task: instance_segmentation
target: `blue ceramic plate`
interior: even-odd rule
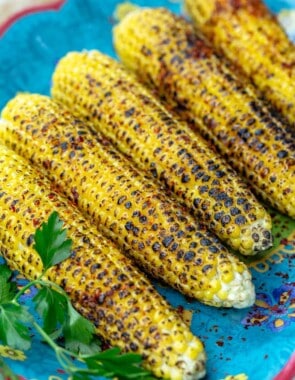
[[[156,284],[157,288],[175,307],[184,308],[191,319],[191,330],[204,341],[208,357],[208,371],[207,380],[220,380],[229,375],[244,374],[250,380],[271,380],[280,372],[291,356],[295,346],[295,229],[295,223],[278,214],[274,214],[275,248],[249,263],[257,292],[257,302],[252,308],[240,310],[214,309],[186,299],[177,292]],[[11,26],[0,41],[0,107],[19,91],[28,91],[49,94],[50,79],[56,63],[69,50],[98,49],[110,55],[115,56],[112,44],[112,36],[113,12],[118,1],[112,0],[105,1],[97,0],[68,0],[59,11],[46,11],[26,16]],[[67,378],[52,352],[36,335],[31,349],[27,352],[23,353],[0,346],[0,353],[12,369],[24,379],[46,380],[51,377],[63,379]],[[182,10],[179,2],[164,0],[133,1],[146,6],[165,6],[178,13]],[[274,1],[269,0],[268,4],[274,12],[279,12],[282,8],[289,9],[295,6],[295,1]],[[31,294],[27,294],[25,302],[30,303]],[[22,285],[21,278],[18,285]]]

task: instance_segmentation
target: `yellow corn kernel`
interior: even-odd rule
[[[220,283],[217,281],[211,281],[210,286],[211,284],[211,288],[212,294],[216,294],[221,287]]]
[[[191,346],[187,349],[186,353],[191,360],[196,360],[197,356],[198,358],[200,347],[192,346]]]
[[[187,347],[185,343],[185,341],[181,340],[182,341],[178,340],[174,342],[174,344],[176,347],[178,352],[184,353],[186,351]]]
[[[225,271],[224,271],[222,275],[222,278],[225,283],[228,283],[232,281],[234,277],[232,273]]]
[[[228,295],[227,296],[227,292],[223,290],[220,290],[218,293],[218,297],[221,299],[226,300]]]

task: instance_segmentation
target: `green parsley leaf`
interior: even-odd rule
[[[118,377],[119,379],[126,380],[136,379],[137,380],[144,379],[146,380],[154,378],[149,371],[138,365],[143,361],[140,355],[131,353],[121,354],[120,348],[112,348],[101,353],[83,358],[89,369],[93,370],[97,370],[97,375],[102,375],[108,377]]]
[[[73,379],[71,380],[92,380],[93,378],[88,376],[84,373],[78,374],[80,373],[76,373],[74,374],[73,374],[71,378]]]
[[[0,264],[0,304],[8,302],[12,300],[17,292],[17,288],[16,283],[11,281],[12,273],[12,272],[6,264],[2,264],[1,266]]]
[[[5,304],[0,305],[0,340],[5,344],[14,348],[22,350],[26,350],[30,347],[31,343],[30,333],[27,324],[32,322],[32,318],[28,311],[26,307],[21,305],[10,302]]]
[[[90,321],[86,319],[77,312],[73,307],[69,301],[68,304],[67,317],[63,328],[63,332],[65,340],[65,348],[73,352],[77,352],[83,354],[87,354],[95,352],[97,353],[100,349],[98,345],[93,341],[93,336],[95,332],[94,325]]]
[[[43,286],[34,297],[33,300],[35,304],[35,308],[38,313],[43,319],[43,328],[46,333],[51,334],[60,326],[58,325],[63,325],[65,322],[68,306],[68,301],[66,297],[62,294],[53,289],[49,286]]]
[[[66,235],[67,231],[62,228],[63,223],[59,217],[57,212],[53,212],[49,217],[47,223],[45,222],[36,230],[34,238],[35,240],[34,248],[38,253],[42,261],[45,271],[52,266],[57,264],[69,257],[71,253],[72,241],[71,239],[67,239]]]
[[[121,352],[120,348],[116,347],[112,347],[100,353],[95,354],[90,356],[89,359],[102,360],[112,359],[118,356]]]

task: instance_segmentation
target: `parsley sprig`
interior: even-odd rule
[[[140,355],[131,353],[122,354],[119,348],[112,348],[101,352],[100,342],[95,335],[94,325],[78,313],[73,307],[68,296],[61,287],[45,278],[45,273],[53,266],[70,257],[72,248],[72,241],[67,238],[67,231],[63,227],[63,223],[56,212],[53,212],[47,221],[34,233],[34,248],[39,255],[43,265],[43,270],[38,278],[29,282],[19,290],[13,280],[13,273],[6,264],[0,265],[0,340],[4,344],[17,349],[26,350],[30,348],[32,342],[30,328],[34,328],[41,336],[44,341],[53,349],[60,364],[72,380],[91,380],[98,376],[109,378],[147,380],[155,379],[150,372],[141,367],[142,360]],[[35,286],[38,291],[33,298],[34,306],[42,321],[42,327],[36,320],[28,307],[21,302],[21,297],[26,291]],[[82,368],[75,365],[73,358],[85,364]],[[0,366],[8,371],[7,365],[2,361]],[[65,341],[63,345],[57,343],[61,338]]]

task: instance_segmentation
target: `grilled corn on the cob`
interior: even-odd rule
[[[285,32],[274,15],[268,9],[262,0],[241,0],[237,1],[227,0],[185,0],[185,5],[197,28],[202,31],[217,48],[251,78],[257,87],[276,109],[282,113],[288,121],[295,125],[295,49],[294,45],[288,38]]]
[[[30,280],[41,275],[42,264],[38,255],[32,247],[35,229],[48,218],[49,214],[54,210],[58,212],[68,230],[68,235],[73,241],[73,251],[70,258],[51,268],[45,275],[51,280],[62,286],[70,297],[74,307],[95,324],[97,332],[113,345],[121,347],[124,351],[135,351],[144,355],[146,367],[151,369],[156,375],[175,380],[201,378],[204,374],[204,355],[202,343],[192,334],[184,323],[168,304],[156,291],[150,283],[116,247],[102,236],[75,208],[53,190],[48,180],[38,173],[23,159],[11,150],[0,144],[0,171],[1,175],[0,192],[0,248],[10,267],[18,270]]]
[[[46,97],[38,95],[20,94],[9,102],[3,111],[3,117],[11,123],[0,124],[0,136],[3,141],[35,164],[45,168],[48,175],[62,191],[86,213],[107,236],[116,241],[121,248],[127,251],[150,273],[190,296],[215,306],[225,306],[246,307],[254,302],[254,292],[250,274],[246,266],[233,256],[211,235],[196,225],[193,218],[159,191],[157,187],[142,177],[105,139],[76,119],[67,111],[62,111],[62,107]]]
[[[117,53],[125,64],[138,73],[143,80],[154,85],[161,94],[174,101],[178,106],[178,112],[206,137],[213,141],[223,155],[248,181],[257,194],[279,210],[295,218],[295,175],[294,138],[288,134],[278,120],[273,118],[267,108],[257,98],[253,86],[240,81],[235,73],[217,56],[209,45],[199,36],[195,34],[192,25],[184,19],[173,14],[167,10],[160,8],[158,9],[139,9],[127,15],[114,29],[114,40]]]
[[[53,77],[53,96],[84,117],[99,130],[103,132],[123,153],[127,153],[134,161],[140,169],[148,170],[170,190],[174,191],[179,200],[194,211],[195,215],[208,225],[218,237],[242,253],[249,254],[268,248],[271,243],[270,229],[271,225],[270,217],[246,187],[244,183],[219,155],[215,153],[201,137],[196,138],[187,125],[179,125],[164,108],[116,61],[96,51],[86,53],[70,53],[59,62]],[[248,210],[244,211],[241,201],[247,203]]]

